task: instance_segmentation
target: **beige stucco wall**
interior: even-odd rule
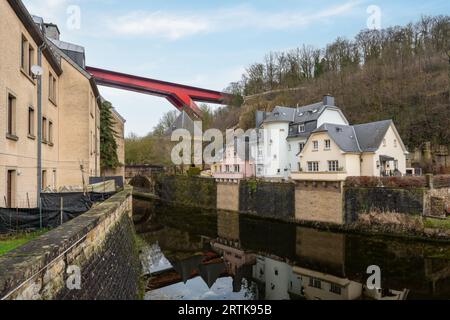
[[[239,183],[227,183],[217,182],[217,209],[220,210],[232,211],[239,212]]]
[[[328,161],[339,160],[339,166],[345,168],[346,164],[346,157],[341,151],[337,144],[331,139],[327,133],[316,133],[311,136],[306,145],[304,150],[300,156],[300,162],[303,170],[307,173],[308,166],[308,162],[313,161],[319,161],[319,171],[324,172],[328,171]],[[331,146],[330,150],[325,150],[325,140],[331,140]],[[313,146],[313,141],[319,141],[319,147],[318,151],[314,151]]]
[[[34,62],[37,63],[38,47],[7,1],[0,1],[0,163],[0,208],[5,206],[7,175],[8,170],[16,170],[15,199],[11,205],[21,207],[36,206],[37,192],[37,84],[21,70],[21,42],[23,34],[34,49]],[[83,178],[87,182],[90,175],[99,175],[99,142],[99,109],[89,79],[77,70],[65,60],[61,59],[63,73],[59,78],[43,54],[42,99],[42,115],[47,118],[47,127],[50,120],[53,126],[53,144],[42,143],[42,169],[47,171],[46,186],[54,188],[69,185],[81,186]],[[7,94],[12,94],[16,99],[15,125],[18,142],[7,138]],[[49,100],[49,72],[57,78],[57,91],[55,104]],[[28,110],[30,106],[34,108],[34,137],[28,136]],[[81,174],[80,163],[84,165],[84,175]],[[91,106],[95,107],[92,117],[89,110]]]
[[[295,216],[297,220],[308,221],[314,221],[337,224],[341,225],[344,224],[343,199],[342,182],[303,182],[301,181],[297,183],[295,194]]]
[[[99,155],[99,107],[95,97],[88,78],[68,62],[64,59],[60,59],[63,72],[60,80],[61,84],[61,94],[60,121],[59,134],[61,142],[60,149],[59,186],[82,186],[82,177],[87,184],[90,176],[99,176]],[[81,168],[81,164],[83,167],[83,174]]]
[[[294,172],[291,177],[296,180],[301,180],[305,179],[310,180],[344,180],[349,176],[380,176],[380,168],[376,165],[382,155],[392,157],[398,160],[398,169],[402,174],[406,174],[406,151],[403,147],[400,137],[392,125],[388,130],[385,136],[386,145],[382,144],[376,153],[343,153],[335,142],[329,137],[328,133],[317,133],[312,135],[308,141],[303,152],[300,156],[300,160],[303,172]],[[328,173],[328,161],[338,160],[340,167],[344,169],[341,173]],[[319,173],[309,173],[307,164],[311,161],[319,161]],[[324,150],[325,140],[331,140],[331,150]],[[313,148],[313,141],[319,141],[319,150],[314,152]],[[391,169],[395,169],[392,164]]]
[[[380,170],[376,167],[376,163],[381,155],[385,155],[390,156],[398,160],[398,169],[402,174],[406,174],[406,156],[405,152],[408,150],[404,150],[400,142],[400,137],[396,133],[392,125],[388,130],[385,137],[386,141],[386,145],[382,145],[376,153],[375,158],[375,172],[380,176]],[[395,146],[395,140],[397,140],[397,144]],[[395,168],[391,167],[392,171]]]
[[[34,132],[37,137],[37,84],[21,71],[21,40],[23,34],[34,49],[35,57],[33,61],[37,62],[37,55],[38,47],[7,2],[1,0],[0,8],[0,122],[0,207],[5,206],[7,170],[17,170],[15,194],[16,198],[12,206],[28,206],[28,202],[32,206],[36,205],[37,179],[37,140],[28,137],[28,110],[30,106],[35,109]],[[60,97],[57,93],[56,105],[50,102],[48,96],[49,72],[56,74],[43,55],[43,65],[44,73],[42,81],[42,107],[43,115],[53,122],[53,146],[44,144],[42,148],[43,162],[43,169],[47,171],[48,186],[53,186],[52,171],[58,168],[58,149],[59,143],[57,134],[59,123],[58,109],[60,105]],[[6,138],[7,128],[7,99],[9,93],[16,97],[16,104],[15,123],[18,142]]]

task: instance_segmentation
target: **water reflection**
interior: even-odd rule
[[[335,300],[372,299],[398,300],[405,299],[450,299],[450,250],[447,245],[441,244],[350,235],[319,231],[290,224],[268,221],[232,213],[195,210],[157,205],[149,215],[147,202],[135,201],[135,219],[141,221],[137,226],[149,246],[143,253],[149,276],[147,299],[240,299],[251,300],[312,299]],[[370,264],[381,267],[383,290],[369,291],[365,286],[368,276],[365,271]]]

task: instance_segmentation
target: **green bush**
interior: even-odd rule
[[[196,167],[193,167],[188,170],[187,174],[189,177],[200,176],[201,172],[201,169]]]

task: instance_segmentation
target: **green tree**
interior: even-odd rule
[[[101,106],[100,119],[100,137],[101,167],[102,171],[109,169],[114,170],[122,165],[118,159],[117,151],[118,145],[117,147],[116,137],[117,133],[114,128],[115,122],[112,112],[112,105],[109,101],[104,101]]]

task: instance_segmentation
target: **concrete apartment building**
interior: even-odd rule
[[[89,176],[100,176],[100,95],[93,78],[85,70],[85,55],[83,47],[60,41],[58,26],[44,22],[41,18],[31,16],[20,0],[0,1],[0,185],[0,207],[35,207],[37,203],[38,160],[37,156],[38,138],[38,121],[42,122],[42,189],[54,189],[71,186],[82,187],[89,183]],[[38,85],[31,72],[31,66],[38,64],[38,52],[40,46],[44,47],[42,57],[42,119],[38,120]],[[123,118],[116,113],[119,120],[118,128],[123,137]],[[119,138],[120,157],[124,158],[124,147]]]

